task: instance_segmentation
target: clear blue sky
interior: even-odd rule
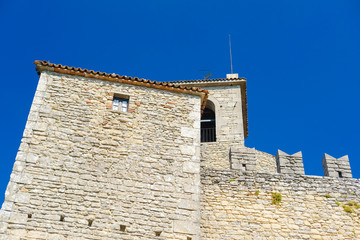
[[[2,108],[0,122],[1,133],[0,204],[2,201],[22,135],[38,79],[32,63],[36,59],[50,62],[160,81],[197,79],[203,77],[202,69],[209,69],[215,78],[224,78],[230,71],[228,41],[228,33],[232,36],[234,71],[247,78],[248,90],[249,135],[245,145],[273,154],[279,149],[292,154],[302,149],[306,175],[323,175],[321,163],[322,154],[327,153],[337,158],[349,154],[354,177],[360,178],[360,126],[359,122],[360,84],[360,0],[298,0],[270,1],[266,0],[250,1],[197,1],[193,0],[163,1],[21,1],[0,0],[1,55],[0,62],[2,93],[0,97]]]

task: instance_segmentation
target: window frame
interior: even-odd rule
[[[112,109],[113,111],[124,112],[128,112],[129,108],[129,96],[124,95],[120,94],[114,94],[112,102]]]

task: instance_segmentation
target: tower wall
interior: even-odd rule
[[[228,86],[206,87],[202,87],[209,91],[209,101],[215,102],[216,110],[216,130],[217,142],[231,142],[231,143],[244,145],[244,139],[243,120],[242,111],[241,92],[240,85],[233,86]]]
[[[209,167],[226,169],[230,169],[229,160],[230,148],[233,147],[237,148],[243,146],[244,146],[244,133],[241,96],[241,85],[237,85],[233,86],[217,86],[213,87],[205,86],[200,86],[209,91],[209,100],[213,102],[215,106],[216,124],[216,142],[201,143],[201,158],[204,166]]]
[[[156,239],[198,239],[200,233],[199,178],[200,160],[199,132],[200,124],[200,97],[143,87],[49,72],[42,72],[16,160],[0,215],[0,239]],[[111,106],[114,93],[129,95],[129,112],[112,111]]]

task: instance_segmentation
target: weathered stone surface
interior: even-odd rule
[[[202,218],[201,227],[203,239],[335,239],[357,239],[357,234],[360,230],[360,209],[355,204],[360,204],[360,179],[337,179],[325,177],[262,173],[248,173],[235,170],[224,170],[203,168],[201,173],[202,189],[201,213]],[[272,193],[281,193],[281,201],[277,204],[273,204]],[[346,212],[343,207],[353,204],[350,213]]]
[[[174,232],[182,233],[186,234],[190,234],[196,230],[194,225],[188,222],[182,221],[176,220],[178,221],[174,221]]]
[[[292,155],[290,155],[280,150],[278,150],[278,152],[276,156],[277,170],[278,173],[293,174],[300,174],[305,175],[301,151],[296,153]]]
[[[323,168],[325,176],[334,177],[348,178],[352,178],[352,175],[348,156],[347,155],[337,159],[327,154],[324,154],[322,161]]]
[[[49,72],[42,72],[39,83],[29,115],[0,214],[0,240],[47,239],[88,240],[133,239],[180,239],[185,240],[214,239],[356,239],[360,233],[360,180],[351,178],[351,170],[347,156],[337,159],[325,154],[323,161],[326,177],[305,176],[301,152],[289,155],[281,151],[275,156],[244,146],[244,136],[240,85],[207,87],[216,115],[216,142],[200,143],[200,97],[145,87]],[[112,100],[115,93],[129,99],[128,112],[112,110]],[[338,170],[344,178],[338,178]]]
[[[241,95],[240,85],[236,85],[234,86],[211,86],[209,87],[205,86],[203,87],[209,91],[209,100],[212,104],[215,111],[216,121],[216,142],[205,142],[201,143],[201,153],[202,165],[215,168],[230,169],[229,160],[230,147],[234,147],[236,148],[244,146],[244,137]]]
[[[22,141],[27,144],[20,147],[1,213],[0,230],[0,239],[155,239],[155,231],[161,231],[161,236],[170,239],[200,238],[200,212],[199,208],[200,194],[199,184],[200,158],[199,144],[200,132],[200,97],[150,88],[47,72],[42,72]],[[116,111],[105,107],[112,104],[112,97],[114,93],[129,95],[129,112]],[[188,224],[183,226],[187,231],[177,231],[180,221]],[[120,224],[127,226],[126,231],[120,231]]]

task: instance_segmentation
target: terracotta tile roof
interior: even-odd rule
[[[240,78],[236,78],[216,79],[202,79],[188,80],[170,81],[170,83],[174,83],[179,84],[186,83],[207,83],[224,82],[231,82],[241,80],[246,80],[246,78],[242,78],[244,77]]]
[[[227,78],[223,79],[208,79],[188,80],[172,81],[169,83],[178,84],[182,84],[185,86],[194,86],[198,87],[200,86],[206,88],[206,87],[217,86],[239,85],[241,85],[241,94],[243,122],[244,136],[245,138],[248,137],[248,123],[247,102],[247,94],[246,79],[244,78]]]
[[[200,96],[202,101],[201,110],[205,108],[208,95],[208,91],[197,87],[185,86],[168,82],[164,82],[152,81],[135,77],[122,76],[117,74],[111,74],[102,72],[79,68],[64,66],[60,64],[56,64],[50,63],[46,61],[41,61],[37,60],[33,63],[37,66],[36,67],[37,72],[40,73],[43,71],[50,71],[59,73],[66,74],[81,76],[90,78],[94,78],[114,82],[118,82],[140,86],[159,89],[174,92],[176,92]]]

